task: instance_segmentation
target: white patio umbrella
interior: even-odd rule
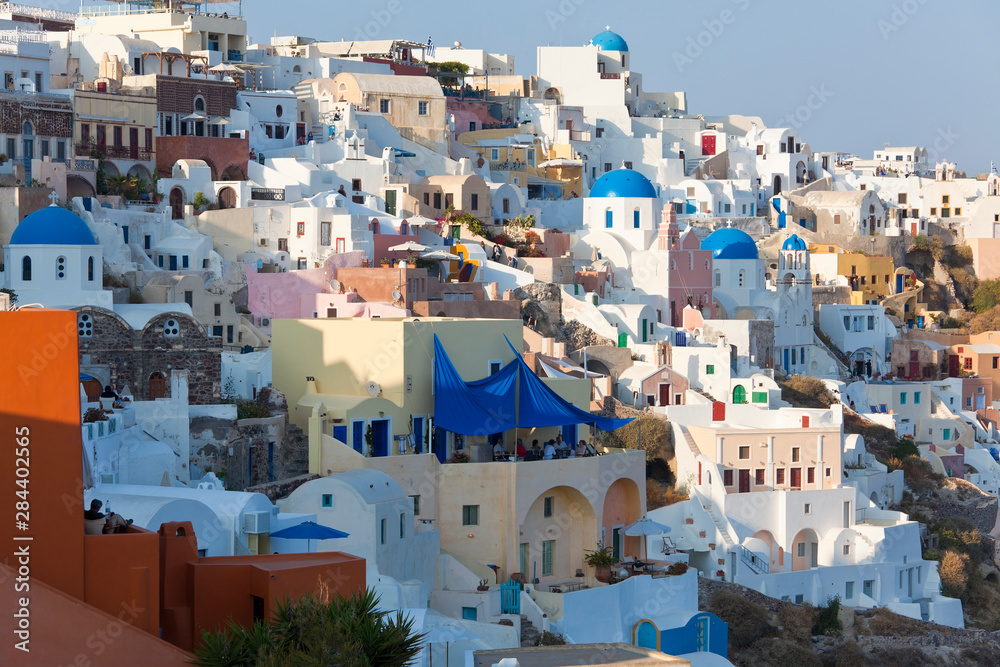
[[[647,517],[643,517],[634,523],[626,526],[623,532],[628,536],[643,536],[643,551],[648,557],[648,552],[646,548],[647,544],[646,537],[651,536],[662,535],[671,531],[670,527],[659,523]]]
[[[388,248],[389,251],[416,252],[424,252],[430,249],[428,246],[412,241],[407,241],[407,242],[393,246]]]
[[[209,69],[210,72],[221,73],[241,73],[245,71],[238,67],[228,63],[223,63],[213,67]]]
[[[446,261],[456,261],[461,259],[459,256],[442,250],[434,250],[420,255],[421,258],[428,259]]]
[[[567,167],[582,166],[582,161],[578,160],[563,158],[555,158],[557,159],[548,160],[538,164],[537,168],[558,167]]]
[[[208,118],[207,116],[198,112],[194,112],[194,113],[181,117],[181,120],[188,121],[192,121],[207,120]]]

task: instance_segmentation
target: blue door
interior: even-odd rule
[[[642,621],[635,630],[634,645],[640,647],[646,648],[659,651],[657,639],[657,629],[650,621]]]
[[[414,417],[413,420],[414,447],[413,452],[418,454],[422,452],[424,441],[423,442],[424,434],[424,417]]]
[[[364,447],[365,443],[364,438],[365,422],[362,420],[353,422],[352,427],[352,444],[354,449],[359,453],[364,454]]]
[[[388,420],[382,419],[380,420],[372,420],[371,424],[372,428],[374,457],[389,456],[389,443]]]
[[[784,368],[786,375],[789,371],[789,349],[785,347],[784,352]]]
[[[577,426],[575,425],[564,425],[562,428],[562,436],[565,443],[572,448],[577,442],[576,434],[577,432]]]
[[[896,275],[896,294],[903,292],[903,275],[899,274],[901,275]]]
[[[341,442],[347,444],[348,441],[347,436],[347,426],[345,425],[343,426],[334,426],[333,431],[333,437]]]
[[[129,243],[129,227],[127,226],[122,226],[123,236],[124,243],[127,244]]]
[[[433,441],[433,452],[437,457],[441,463],[444,463],[447,457],[447,432],[443,429],[439,427],[435,427]]]
[[[271,483],[274,479],[274,442],[270,442],[268,445],[267,472],[267,481]]]
[[[924,316],[921,315],[917,317],[917,327],[922,329],[923,327],[924,329]]]
[[[702,616],[697,619],[696,630],[697,652],[707,652],[710,650],[709,645],[709,617],[705,616]]]
[[[169,255],[169,270],[173,271],[177,271],[177,257],[174,255]]]

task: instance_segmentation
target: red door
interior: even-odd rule
[[[911,223],[911,236],[916,236],[918,235],[917,228],[917,223]]]
[[[791,487],[794,489],[801,489],[801,468],[791,468]]]
[[[911,378],[917,378],[920,376],[920,372],[919,363],[915,363],[911,362],[909,365],[909,373]]]
[[[702,136],[702,154],[710,156],[716,154],[716,136],[706,134]]]
[[[746,493],[750,491],[750,469],[740,469],[739,472],[739,493]]]
[[[659,406],[665,406],[669,405],[670,390],[671,384],[659,384]]]
[[[960,364],[960,359],[958,355],[950,355],[949,360],[949,377],[958,377],[960,374],[959,368]]]

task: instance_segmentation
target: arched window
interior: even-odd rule
[[[299,73],[301,72],[301,68],[299,65],[295,65],[292,70],[295,73]]]
[[[58,256],[56,262],[56,279],[61,280],[65,279],[66,275],[66,256]]]
[[[94,257],[88,257],[88,281],[93,282],[94,280],[94,274],[95,266]]]
[[[22,134],[28,136],[33,135],[33,125],[27,121],[22,124]]]
[[[204,112],[206,107],[205,98],[199,95],[194,98],[194,112]]]
[[[29,256],[25,256],[22,260],[22,281],[31,281],[31,260]]]
[[[715,269],[714,274],[714,286],[716,287],[720,287],[721,285],[721,273],[719,269]]]

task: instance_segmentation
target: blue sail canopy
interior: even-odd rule
[[[615,419],[599,417],[578,408],[559,396],[531,371],[513,346],[514,360],[506,365],[497,373],[481,380],[470,382],[463,381],[451,362],[439,340],[435,334],[435,424],[446,430],[466,435],[487,435],[515,428],[560,426],[583,423],[595,424],[603,430],[615,430],[629,423],[631,419]]]

